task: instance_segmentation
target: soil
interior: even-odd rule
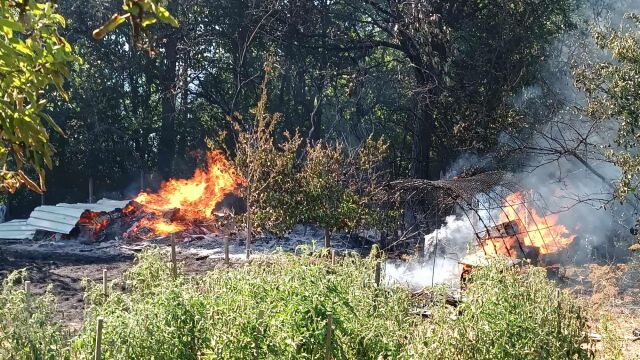
[[[83,279],[89,279],[98,282],[102,281],[103,268],[107,270],[108,281],[120,277],[134,263],[134,256],[126,254],[114,254],[110,256],[85,254],[68,254],[62,255],[56,251],[47,255],[42,252],[24,251],[16,251],[0,246],[0,281],[5,279],[9,273],[22,269],[27,269],[28,279],[31,283],[31,291],[35,294],[44,294],[48,287],[51,286],[51,292],[57,299],[59,315],[59,320],[72,329],[78,328],[82,323],[84,312],[84,298]],[[178,250],[177,258],[185,273],[192,274],[205,272],[219,266],[226,266],[221,258],[202,256],[196,256],[192,253]],[[231,264],[238,264],[238,259]]]

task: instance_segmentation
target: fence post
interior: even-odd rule
[[[96,338],[95,345],[94,360],[100,360],[101,358],[101,342],[103,326],[103,319],[104,318],[100,317],[97,319]]]
[[[381,278],[381,263],[380,261],[376,261],[375,270],[375,282],[376,286],[380,286]]]
[[[103,275],[102,278],[103,292],[106,297],[108,294],[107,276],[107,269],[103,269],[102,274]]]
[[[89,180],[89,203],[93,203],[93,177],[90,177]]]
[[[331,265],[333,266],[335,265],[336,257],[336,251],[337,250],[333,249],[331,251]]]
[[[171,271],[172,269],[172,275],[174,280],[177,279],[177,262],[176,255],[175,238],[173,232],[170,237],[171,241],[171,262],[172,266]]]
[[[25,281],[24,284],[24,289],[26,294],[30,294],[31,292],[31,281]]]
[[[333,317],[332,313],[328,313],[327,316],[326,328],[325,343],[325,360],[331,360],[332,358],[332,329]]]
[[[224,237],[224,262],[227,267],[230,263],[229,250],[229,237],[230,236],[226,235]]]

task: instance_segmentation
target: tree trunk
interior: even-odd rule
[[[161,106],[161,128],[158,146],[158,170],[163,179],[171,178],[176,145],[175,136],[176,93],[177,55],[177,50],[178,38],[177,33],[172,33],[166,40],[165,47],[165,58],[164,67],[160,77],[160,85],[162,93]]]
[[[419,104],[418,106],[420,110],[419,115],[414,125],[414,132],[412,142],[412,167],[411,165],[412,174],[415,178],[426,179],[430,179],[431,152],[432,148],[434,131],[434,121],[433,114],[428,108],[428,104]]]

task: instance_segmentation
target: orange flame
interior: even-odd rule
[[[205,220],[211,218],[216,205],[223,199],[226,194],[236,191],[244,182],[243,178],[238,174],[220,151],[212,151],[207,154],[207,170],[197,169],[191,179],[171,179],[163,183],[158,193],[140,193],[134,200],[143,206],[145,212],[160,215],[174,209],[178,209],[179,223],[168,221],[162,217],[155,219],[147,218],[139,225],[149,228],[157,235],[165,235],[181,231],[186,228],[185,223],[200,220]]]
[[[521,252],[521,247],[534,247],[542,254],[554,253],[567,248],[574,240],[576,236],[570,233],[566,227],[558,223],[558,215],[552,215],[540,216],[535,209],[526,206],[524,194],[520,192],[510,194],[505,200],[500,217],[500,223],[509,225],[512,232],[506,231],[511,236],[499,236],[486,238],[483,246],[486,253],[494,255],[499,254],[513,257],[513,255]]]

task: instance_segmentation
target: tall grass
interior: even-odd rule
[[[126,273],[126,291],[119,291],[120,280],[112,282],[108,295],[104,295],[101,284],[87,283],[86,301],[88,308],[84,327],[71,338],[53,321],[54,305],[49,295],[39,300],[36,308],[23,305],[28,301],[15,284],[18,274],[4,282],[2,300],[18,319],[41,319],[35,322],[20,320],[16,323],[0,320],[1,345],[11,349],[26,348],[30,351],[2,353],[2,358],[19,359],[65,358],[91,359],[94,348],[96,318],[104,317],[102,345],[103,359],[325,359],[326,320],[331,312],[334,320],[330,349],[333,359],[552,359],[587,358],[589,354],[579,349],[584,324],[578,308],[566,294],[557,294],[553,285],[536,269],[510,270],[498,265],[474,273],[468,292],[468,301],[456,310],[437,302],[432,306],[433,318],[426,320],[412,314],[413,302],[410,292],[400,287],[379,287],[373,283],[375,259],[347,256],[333,266],[325,259],[315,254],[297,256],[281,254],[264,261],[233,269],[218,269],[206,274],[173,279],[164,253],[154,250],[141,254],[136,265]]]

